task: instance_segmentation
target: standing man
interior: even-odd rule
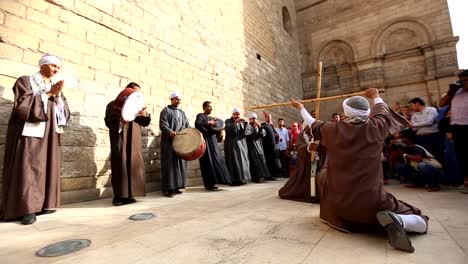
[[[234,108],[232,112],[232,118],[225,120],[225,128],[226,136],[224,144],[225,158],[232,182],[232,186],[239,186],[245,184],[245,182],[251,179],[249,159],[245,131],[247,124],[244,120],[240,118],[240,108]]]
[[[278,176],[280,168],[279,152],[277,149],[277,139],[279,137],[275,130],[271,121],[271,114],[264,111],[263,113],[266,121],[261,124],[261,128],[266,132],[266,136],[262,137],[262,142],[265,154],[265,158],[270,174],[273,178]]]
[[[173,197],[174,194],[180,194],[182,193],[181,189],[185,188],[186,175],[185,171],[186,167],[186,161],[177,156],[172,147],[173,138],[177,136],[177,132],[189,127],[189,122],[184,112],[178,108],[181,102],[181,95],[177,92],[173,92],[170,96],[171,104],[164,108],[161,112],[159,125],[161,132],[161,179],[163,195],[167,197]]]
[[[425,106],[425,102],[420,98],[415,98],[409,101],[409,106],[413,113],[411,117],[411,124],[412,128],[416,133],[415,139],[415,143],[423,147],[435,156],[435,157],[439,162],[443,162],[443,145],[444,139],[440,135],[438,128],[438,112],[436,108],[432,107]]]
[[[252,181],[257,183],[260,182],[261,178],[265,178],[267,180],[276,180],[275,178],[271,177],[265,160],[265,156],[263,147],[262,142],[262,138],[265,137],[266,133],[257,120],[257,116],[254,112],[249,118],[249,124],[248,124],[245,132],[247,141],[250,170]]]
[[[114,197],[112,203],[117,206],[135,202],[134,196],[145,196],[145,178],[144,163],[142,154],[141,135],[141,127],[147,127],[150,123],[151,117],[143,108],[133,122],[128,122],[122,121],[121,112],[114,109],[114,101],[111,101],[106,107],[105,123],[109,130],[109,135],[111,146],[111,167],[112,173],[111,178]],[[141,89],[137,83],[132,82],[125,87],[140,91]]]
[[[219,149],[217,138],[217,132],[211,128],[217,124],[217,120],[209,116],[211,114],[212,110],[211,102],[205,101],[203,104],[203,113],[200,113],[196,116],[195,127],[202,133],[206,143],[206,150],[203,156],[199,159],[201,172],[205,189],[212,191],[218,190],[218,187],[214,186],[218,183],[225,184],[230,184],[231,182],[230,176],[223,158]]]
[[[279,136],[278,148],[279,148],[281,160],[282,174],[283,177],[289,177],[289,157],[288,153],[289,143],[289,134],[288,130],[284,127],[285,123],[284,119],[279,118],[281,119],[278,119],[278,128],[274,128]]]
[[[446,93],[440,101],[438,106],[442,107],[447,105],[451,105],[451,111],[450,120],[453,143],[454,145],[456,156],[462,170],[464,177],[464,189],[462,193],[468,194],[468,152],[467,154],[468,146],[468,70],[463,70],[458,76],[457,86],[450,86],[450,90]]]
[[[427,233],[428,217],[422,215],[419,209],[399,200],[385,190],[383,184],[383,174],[381,156],[384,141],[392,129],[398,124],[410,125],[402,117],[391,111],[379,96],[378,90],[370,87],[366,92],[366,96],[374,101],[374,106],[371,113],[369,103],[364,97],[356,96],[344,100],[343,105],[344,111],[347,118],[342,122],[323,122],[311,117],[302,104],[296,101],[292,102],[293,106],[299,109],[305,122],[311,126],[314,134],[320,133],[320,145],[326,149],[327,155],[327,169],[324,175],[317,178],[320,198],[320,217],[332,227],[349,232],[370,231],[384,227],[387,231],[390,244],[398,249],[414,253],[414,248],[405,232]]]
[[[45,55],[39,61],[40,71],[30,76],[23,76],[17,79],[13,87],[15,99],[7,130],[3,172],[3,194],[0,212],[0,219],[7,220],[22,218],[21,223],[28,226],[36,221],[36,214],[44,214],[56,212],[50,208],[57,208],[60,204],[60,135],[70,116],[68,105],[62,91],[64,84],[63,80],[52,85],[52,77],[59,72],[62,62],[58,57],[51,55]]]

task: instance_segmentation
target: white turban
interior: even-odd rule
[[[175,91],[176,92],[172,92],[169,97],[169,99],[170,99],[177,98],[175,97],[181,98],[181,94],[180,93]]]
[[[54,64],[61,67],[62,63],[61,59],[56,56],[48,54],[46,55],[45,55],[40,59],[38,63],[40,67],[43,65]]]
[[[359,117],[366,118],[369,116],[370,112],[370,107],[368,102],[364,97],[360,96],[354,96],[352,97],[347,99],[343,101],[343,109],[346,117]]]
[[[232,113],[240,113],[241,112],[239,108],[235,107],[232,111]]]
[[[257,114],[253,113],[249,116],[249,118],[253,118],[257,119]]]

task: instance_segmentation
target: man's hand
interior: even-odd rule
[[[146,107],[145,107],[140,111],[139,111],[138,115],[140,116],[147,117],[148,115],[148,113],[146,111]]]
[[[212,119],[214,120],[210,120],[206,123],[210,126],[215,126],[217,123],[217,119]]]
[[[171,131],[170,133],[170,137],[173,138],[178,134],[174,131]]]
[[[48,93],[47,95],[50,96],[58,96],[62,90],[64,85],[64,81],[62,80],[52,85],[51,89]]]
[[[379,97],[379,92],[377,88],[368,88],[365,92],[365,96],[371,99],[374,99]]]
[[[291,102],[292,106],[300,110],[304,109],[304,105],[298,101],[297,100],[293,100],[292,98]]]

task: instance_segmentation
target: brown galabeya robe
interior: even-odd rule
[[[141,132],[141,127],[145,127],[149,125],[151,120],[150,116],[145,117],[141,116],[136,117],[134,121],[124,124],[121,131],[119,133],[120,114],[113,109],[114,101],[111,101],[107,106],[106,110],[105,121],[106,125],[109,129],[109,134],[111,146],[111,169],[112,173],[111,178],[112,186],[115,198],[133,198],[136,196],[145,196],[145,176],[144,163],[142,151]]]
[[[5,152],[3,172],[3,189],[2,202],[0,210],[0,219],[7,220],[16,218],[48,208],[54,208],[60,205],[60,141],[60,134],[55,132],[55,114],[54,103],[48,99],[46,115],[40,95],[34,96],[28,76],[22,76],[16,82],[13,88],[15,97],[14,106],[9,121],[5,147]],[[43,138],[28,137],[22,136],[25,121],[32,122],[46,121],[45,133]],[[70,115],[67,101],[62,94],[65,105],[65,115],[68,120]]]
[[[327,157],[327,165],[326,174],[317,178],[317,182],[319,186],[320,202],[320,217],[332,226],[349,231],[369,231],[379,227],[376,217],[376,213],[382,210],[386,210],[401,214],[421,214],[421,210],[397,199],[392,195],[384,190],[383,181],[383,172],[381,162],[381,156],[384,139],[388,136],[390,128],[396,124],[394,114],[385,103],[375,105],[368,121],[364,124],[354,125],[343,122],[328,122],[316,121],[313,125],[314,134],[319,131],[321,140],[320,144],[326,149]]]

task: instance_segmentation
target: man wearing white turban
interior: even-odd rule
[[[169,97],[171,104],[164,108],[161,112],[159,125],[161,132],[161,188],[164,196],[169,197],[173,197],[173,195],[182,193],[181,189],[185,189],[186,175],[186,161],[180,158],[174,151],[172,146],[173,138],[177,136],[177,132],[179,132],[183,129],[189,127],[189,122],[184,112],[179,107],[182,99],[180,93],[176,92],[172,92]]]
[[[250,172],[252,181],[258,183],[263,177],[267,180],[276,180],[271,176],[267,166],[262,142],[262,138],[266,136],[266,131],[257,120],[257,115],[254,113],[249,116],[249,122],[247,125],[245,133],[246,133],[246,137],[250,167]]]
[[[346,117],[344,122],[325,122],[314,119],[304,108],[302,104],[296,101],[292,102],[293,106],[300,110],[306,126],[311,127],[314,132],[320,134],[320,145],[326,149],[328,166],[323,176],[317,178],[320,200],[320,218],[333,227],[345,231],[368,231],[375,228],[379,229],[386,228],[391,246],[404,251],[413,252],[414,248],[405,232],[427,233],[427,226],[428,217],[421,214],[421,210],[397,199],[392,195],[384,190],[383,181],[383,173],[381,162],[381,155],[383,143],[396,123],[409,126],[408,122],[402,117],[391,111],[379,96],[378,89],[370,88],[365,93],[367,97],[373,100],[375,105],[371,111],[368,101],[363,97],[358,96],[352,97],[344,101],[343,106]]]
[[[36,214],[43,214],[56,212],[50,209],[60,206],[60,134],[70,115],[68,104],[62,92],[64,80],[53,84],[50,79],[59,72],[62,62],[58,57],[51,55],[45,55],[39,60],[40,71],[30,76],[23,76],[17,79],[13,87],[15,97],[14,106],[10,117],[6,139],[3,172],[3,194],[0,210],[0,219],[7,220],[21,218],[22,224],[28,225],[36,222]]]

